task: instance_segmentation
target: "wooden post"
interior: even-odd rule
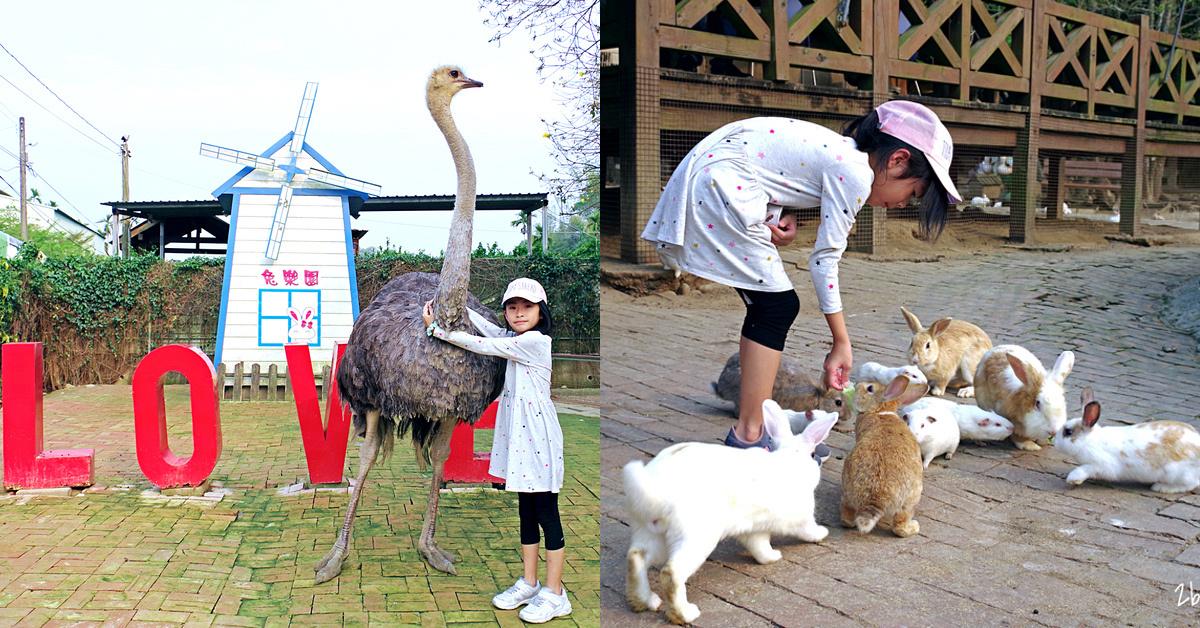
[[[619,122],[621,167],[620,218],[621,231],[620,254],[622,260],[637,263],[654,263],[659,260],[652,246],[639,238],[641,230],[647,223],[660,195],[661,179],[660,147],[659,28],[661,5],[665,0],[646,0],[633,3],[633,18],[632,41],[623,42],[633,54],[621,56],[620,95],[623,119]]]
[[[268,384],[266,398],[269,401],[276,401],[281,400],[282,395],[279,394],[278,385],[278,365],[273,363],[268,366]]]
[[[228,399],[225,393],[226,371],[226,365],[222,362],[216,366],[217,380],[219,389],[218,394],[218,399],[223,400]]]
[[[25,120],[22,115],[19,119],[19,147],[20,187],[19,197],[20,213],[20,236],[23,241],[28,241],[28,216],[26,196],[27,195],[26,188],[27,183],[26,174],[26,167],[27,155],[25,149]]]
[[[1143,231],[1141,223],[1145,163],[1146,125],[1146,113],[1148,104],[1150,49],[1155,45],[1150,37],[1149,16],[1142,15],[1139,31],[1139,45],[1137,61],[1137,121],[1134,136],[1126,141],[1126,149],[1123,161],[1121,179],[1119,232],[1136,237]]]
[[[250,388],[248,400],[253,401],[257,401],[261,399],[260,389],[261,371],[261,365],[258,363],[254,363],[251,367]]]
[[[1054,190],[1054,197],[1052,200],[1056,206],[1054,209],[1056,219],[1061,220],[1064,216],[1062,206],[1065,201],[1067,193],[1065,166],[1065,162],[1069,159],[1066,157],[1059,157],[1052,160],[1051,172],[1049,182],[1052,186]]]
[[[237,362],[234,367],[232,394],[232,401],[242,401],[243,376],[244,372],[243,370],[244,362]]]
[[[787,81],[790,77],[790,55],[788,31],[787,0],[765,0],[762,4],[762,17],[771,30],[771,60],[764,66],[764,78],[768,80],[781,81]]]
[[[331,384],[331,369],[329,365],[324,365],[321,370],[321,381],[320,386],[318,389],[318,400],[323,401],[328,398],[329,392],[329,388]]]
[[[1017,142],[1014,152],[1014,184],[1010,213],[1010,240],[1031,245],[1036,240],[1035,227],[1037,197],[1039,189],[1038,174],[1041,118],[1041,96],[1046,76],[1046,27],[1045,0],[1033,0],[1031,25],[1033,39],[1029,67],[1030,102],[1026,126],[1017,133]]]

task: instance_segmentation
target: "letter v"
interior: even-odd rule
[[[314,484],[338,483],[343,480],[351,414],[348,407],[343,408],[337,389],[336,380],[337,367],[345,351],[346,343],[336,343],[329,381],[324,383],[328,394],[326,406],[326,420],[322,422],[321,411],[315,385],[315,378],[308,344],[290,343],[284,346],[309,473],[310,482]]]

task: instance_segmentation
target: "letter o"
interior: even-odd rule
[[[137,460],[142,471],[153,484],[161,488],[201,485],[214,468],[222,450],[222,442],[216,374],[211,360],[196,347],[181,345],[168,345],[152,351],[139,364],[133,375],[132,392],[134,405]],[[171,453],[167,438],[166,415],[162,376],[171,371],[181,372],[188,380],[191,405],[194,444],[193,455],[186,460]]]

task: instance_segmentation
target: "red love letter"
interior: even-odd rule
[[[89,486],[95,483],[94,449],[83,449],[43,451],[43,363],[42,342],[3,344],[0,374],[3,384],[3,426],[4,486],[12,490]]]
[[[292,343],[284,346],[301,432],[311,483],[316,484],[342,482],[351,417],[349,407],[343,408],[336,384],[336,371],[346,349],[346,343],[336,343],[331,371],[330,382],[324,382],[328,393],[326,408],[326,421],[322,421],[320,407],[315,385],[315,379],[308,345]]]
[[[138,365],[132,380],[137,458],[142,471],[153,484],[161,488],[201,485],[214,468],[222,450],[222,442],[216,374],[211,360],[195,346],[167,345],[152,351]],[[194,446],[192,456],[185,460],[171,453],[167,438],[166,415],[162,376],[171,371],[181,372],[188,380],[191,403]]]

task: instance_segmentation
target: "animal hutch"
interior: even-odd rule
[[[836,129],[891,98],[912,99],[931,107],[946,124],[956,144],[951,173],[969,203],[975,165],[982,159],[1012,161],[1012,173],[1004,176],[1008,238],[1018,243],[1035,243],[1038,229],[1063,225],[1061,205],[1073,188],[1108,197],[1119,211],[1119,232],[1133,236],[1144,230],[1144,171],[1171,163],[1166,179],[1194,187],[1200,156],[1200,104],[1197,100],[1196,66],[1200,61],[1200,43],[1150,29],[1147,20],[1131,24],[1046,0],[684,0],[601,0],[601,255],[635,263],[657,263],[653,248],[638,238],[676,164],[698,140],[728,122],[754,116],[783,116],[813,121]],[[867,206],[859,212],[851,246],[870,253],[885,248],[885,211]],[[998,184],[991,174],[979,186]]]

